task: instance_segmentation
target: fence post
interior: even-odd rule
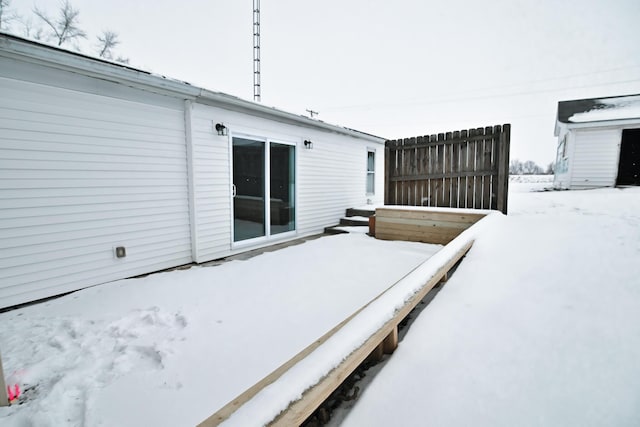
[[[4,375],[2,364],[1,353],[0,356],[0,407],[5,406],[9,406],[9,404],[6,385]]]
[[[508,191],[509,175],[509,160],[510,138],[510,124],[504,124],[502,127],[502,131],[500,134],[498,151],[499,155],[498,176],[498,194],[497,207],[503,214],[507,214]]]
[[[385,143],[385,149],[384,154],[385,152],[384,183],[384,205],[391,205],[391,196],[390,198],[391,190],[391,182],[390,178],[391,174],[391,150],[390,145],[391,141],[387,140]]]

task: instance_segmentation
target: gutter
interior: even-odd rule
[[[379,137],[351,129],[342,127],[281,110],[254,102],[245,100],[228,94],[201,89],[199,94],[196,98],[196,102],[207,105],[216,106],[223,106],[235,111],[256,115],[267,118],[276,119],[281,122],[300,125],[311,128],[317,128],[358,138],[381,144],[384,144],[385,138]]]
[[[36,63],[42,63],[49,67],[72,72],[160,94],[183,98],[187,97],[194,98],[198,92],[198,88],[192,86],[187,83],[163,77],[122,64],[116,63],[28,40],[11,35],[0,33],[0,56]]]
[[[606,128],[624,126],[622,127],[631,126],[637,126],[640,122],[640,118],[635,118],[633,119],[607,120],[605,121],[583,122],[578,122],[564,123],[567,129],[572,130],[576,129],[589,128]]]

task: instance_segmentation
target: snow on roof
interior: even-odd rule
[[[557,118],[558,122],[567,123],[580,123],[631,119],[640,118],[640,94],[632,95],[579,100],[563,101],[558,103],[558,114]]]

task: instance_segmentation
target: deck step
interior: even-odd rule
[[[375,213],[375,208],[369,209],[350,208],[346,210],[346,216],[349,217],[357,216],[366,217],[370,217],[374,215]]]
[[[340,225],[343,226],[367,226],[367,228],[369,224],[369,220],[368,217],[358,216],[352,216],[354,217],[349,217],[341,218],[340,221]]]
[[[344,234],[348,234],[349,232],[345,230],[339,229],[340,225],[334,225],[336,226],[326,227],[325,226],[324,233],[327,234],[331,235]]]
[[[369,222],[369,218],[375,214],[375,208],[370,209],[354,208],[350,208],[346,210],[346,217],[341,218],[339,224],[329,227],[325,227],[324,232],[326,234],[340,234],[349,233],[349,231],[340,228],[349,227],[367,227],[368,231]]]

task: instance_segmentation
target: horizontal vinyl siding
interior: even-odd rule
[[[367,147],[373,145],[356,139],[327,133],[317,135],[312,150],[301,149],[299,163],[299,181],[298,232],[303,235],[321,232],[325,227],[337,224],[340,218],[345,216],[345,209],[363,205],[374,196],[366,196],[366,173]],[[377,149],[376,158],[383,155],[384,149]],[[376,192],[381,194],[377,181]]]
[[[153,96],[143,95],[145,102],[136,102],[136,91],[132,89],[131,100],[119,99],[73,90],[0,77],[0,264],[0,306],[7,306],[191,262],[186,153],[182,102],[158,96],[158,105],[151,103]],[[126,246],[127,258],[116,259],[113,250],[114,246]]]
[[[257,247],[253,246],[232,247],[231,173],[229,140],[234,134],[296,145],[296,232],[288,235],[288,239],[322,232],[325,227],[337,224],[347,208],[364,205],[369,198],[372,202],[381,202],[383,197],[383,185],[384,145],[345,135],[263,119],[239,112],[227,111],[214,107],[195,104],[192,115],[192,128],[197,247],[197,261],[203,262]],[[367,148],[374,148],[376,152],[376,195],[366,195],[366,174]],[[230,136],[218,136],[214,129],[215,124],[221,122],[227,126]],[[303,140],[312,140],[313,149],[304,148]],[[274,235],[271,241],[282,241],[282,236]],[[268,243],[263,240],[256,245],[263,246]]]
[[[231,219],[230,190],[231,186],[230,177],[230,163],[229,141],[227,136],[218,136],[214,129],[216,114],[212,112],[210,107],[195,105],[192,114],[192,137],[193,155],[194,197],[197,244],[197,251],[196,262],[203,262],[223,257],[229,254],[231,249]]]
[[[617,129],[587,129],[583,130],[576,130],[574,136],[573,159],[571,159],[571,188],[576,189],[614,186],[617,174],[621,136],[621,131]]]

